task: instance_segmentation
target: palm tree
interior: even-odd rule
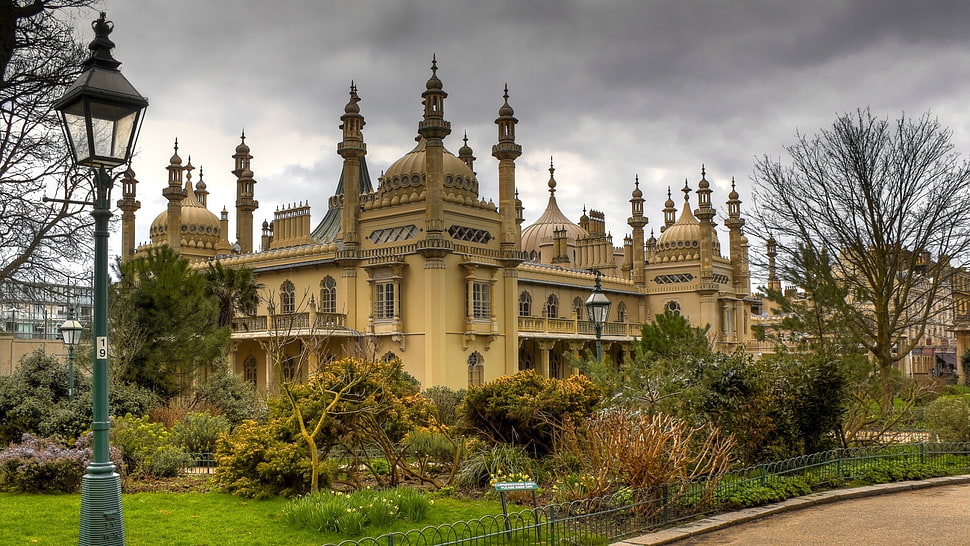
[[[256,313],[260,299],[259,291],[265,286],[257,282],[255,275],[251,269],[243,267],[242,268],[224,267],[221,262],[216,261],[209,264],[207,270],[202,274],[206,281],[206,292],[217,299],[219,306],[219,326],[230,326],[234,316],[238,313],[250,315]]]

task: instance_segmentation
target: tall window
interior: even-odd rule
[[[620,301],[617,307],[617,321],[623,323],[628,322],[628,316],[627,307],[625,302]]]
[[[297,359],[294,357],[287,357],[282,363],[282,378],[284,382],[291,382],[298,378],[298,368]]]
[[[554,294],[550,294],[547,299],[546,304],[545,310],[545,314],[547,318],[558,318],[559,314],[559,301],[558,296]]]
[[[374,318],[378,320],[389,320],[394,318],[396,314],[396,286],[394,282],[380,282],[374,284]]]
[[[578,297],[573,299],[572,305],[574,318],[578,320],[583,320],[588,317],[586,317],[585,306],[583,300]]]
[[[244,380],[255,385],[257,384],[257,362],[255,356],[250,355],[250,356],[246,358],[243,364],[243,376]]]
[[[519,300],[519,316],[527,317],[532,315],[532,306],[533,302],[531,294],[527,291],[523,291],[520,295]]]
[[[491,295],[490,284],[487,282],[479,282],[477,281],[472,283],[472,317],[475,319],[486,320],[491,318]]]
[[[285,280],[280,287],[280,293],[281,313],[286,314],[291,314],[295,312],[295,285],[289,280]]]
[[[475,351],[468,358],[467,362],[468,366],[469,384],[471,386],[480,385],[484,384],[484,357],[479,352]]]
[[[320,282],[320,311],[324,313],[336,313],[336,282],[334,278],[328,275]]]

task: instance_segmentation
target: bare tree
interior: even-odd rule
[[[876,117],[867,109],[838,117],[833,126],[810,138],[800,134],[795,145],[787,146],[788,162],[762,157],[755,162],[755,235],[778,240],[782,276],[790,283],[805,277],[805,263],[822,264],[811,275],[827,275],[827,281],[843,286],[848,296],[839,309],[847,324],[877,362],[883,379],[888,379],[893,366],[919,342],[928,321],[949,309],[953,277],[959,270],[950,264],[965,259],[970,245],[970,186],[970,169],[954,150],[950,131],[927,113],[917,119],[903,117],[893,122]]]
[[[88,201],[92,181],[77,175],[69,158],[57,115],[51,106],[79,74],[84,51],[74,35],[69,19],[95,4],[97,0],[0,0],[0,283],[17,283],[31,285],[68,284],[90,252],[92,219],[86,209],[66,203],[52,205],[41,201],[46,192],[64,200]]]

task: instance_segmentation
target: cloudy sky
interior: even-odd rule
[[[887,118],[930,112],[953,130],[953,140],[961,154],[970,154],[970,3],[961,1],[847,0],[784,1],[592,0],[275,0],[105,0],[109,20],[115,21],[115,54],[125,75],[151,102],[133,166],[139,180],[138,242],[146,241],[149,224],[166,207],[161,195],[173,142],[178,137],[180,155],[204,170],[212,212],[227,207],[234,223],[233,151],[243,127],[252,150],[257,196],[257,226],[281,205],[309,200],[315,225],[323,214],[340,172],[338,125],[352,80],[359,88],[369,169],[374,178],[412,147],[422,111],[420,99],[435,54],[447,97],[444,113],[454,129],[445,146],[456,153],[465,132],[476,155],[481,195],[497,201],[496,161],[489,154],[498,134],[494,123],[506,83],[518,119],[517,140],[524,147],[515,172],[528,226],[546,207],[550,156],[555,160],[558,202],[566,215],[577,220],[585,207],[604,211],[616,244],[622,244],[634,178],[638,176],[647,201],[648,230],[662,224],[661,208],[669,185],[676,193],[686,179],[694,188],[704,164],[721,210],[734,176],[742,199],[750,203],[750,176],[755,156],[781,156],[798,131],[811,135],[831,124],[838,114],[866,107]]]

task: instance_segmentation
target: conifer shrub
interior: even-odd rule
[[[204,412],[198,413],[188,413],[181,422],[176,423],[171,430],[174,443],[188,453],[214,453],[216,449],[216,442],[221,434],[228,433],[231,427],[229,420],[221,415],[214,415]]]
[[[254,421],[245,421],[229,434],[220,436],[216,443],[215,457],[217,464],[215,482],[228,493],[249,498],[267,498],[278,495],[291,497],[306,493],[310,485],[310,459],[305,442],[300,441],[287,426],[285,419],[273,419],[263,426]],[[329,485],[330,473],[320,472],[320,486]]]

